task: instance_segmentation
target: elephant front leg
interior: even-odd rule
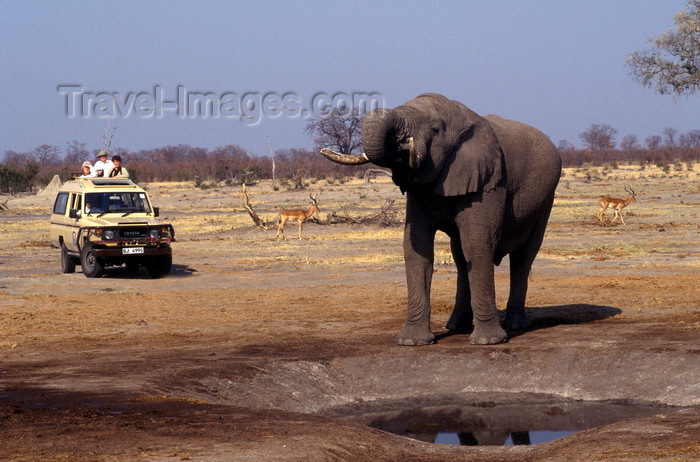
[[[472,299],[472,307],[474,314],[474,327],[470,339],[470,344],[486,345],[502,343],[507,340],[507,335],[501,326],[498,312],[495,301],[494,267],[492,257],[483,255],[469,259],[469,282]]]
[[[404,254],[408,293],[407,317],[405,326],[398,336],[398,344],[410,346],[424,345],[434,343],[435,336],[430,329],[430,291],[433,271],[434,251],[433,247],[434,233],[426,230],[420,230],[408,223],[404,236]]]

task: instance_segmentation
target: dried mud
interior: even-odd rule
[[[424,347],[399,347],[394,340],[403,323],[405,298],[400,229],[365,226],[306,224],[302,241],[292,239],[297,229],[287,226],[287,241],[276,241],[274,229],[257,230],[247,216],[238,188],[228,187],[204,191],[182,184],[148,184],[153,200],[176,230],[173,273],[159,280],[114,269],[97,280],[60,272],[59,252],[48,244],[48,219],[52,196],[10,197],[9,210],[0,213],[0,460],[155,460],[356,460],[389,461],[698,460],[700,452],[700,257],[698,175],[635,183],[640,193],[626,215],[627,226],[596,223],[597,198],[623,188],[577,182],[574,177],[560,186],[545,241],[531,277],[527,308],[534,326],[525,332],[512,332],[507,344],[485,347],[471,346],[466,335],[451,335],[443,327],[453,304],[455,275],[445,236],[438,237],[432,299],[436,344]],[[569,403],[656,405],[659,411],[580,432],[549,443],[510,447],[465,447],[438,445],[398,436],[363,425],[372,413],[457,407],[465,413],[483,401],[496,406],[529,403],[550,403],[565,414]],[[321,218],[332,211],[365,215],[392,197],[400,211],[404,199],[391,184],[383,181],[370,184],[315,184],[311,189],[321,191]],[[277,209],[306,206],[308,192],[275,191],[267,183],[248,188],[255,211],[271,221]],[[507,295],[507,260],[496,271],[498,306],[504,308]]]

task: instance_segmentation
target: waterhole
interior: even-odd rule
[[[440,444],[463,445],[528,445],[551,441],[576,432],[629,419],[657,414],[674,409],[667,406],[633,404],[617,402],[595,402],[567,401],[527,403],[513,402],[480,401],[457,407],[451,406],[435,406],[423,408],[396,408],[376,413],[372,412],[357,416],[353,420],[371,427],[421,441]]]

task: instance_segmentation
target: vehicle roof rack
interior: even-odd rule
[[[84,179],[92,182],[96,186],[106,186],[127,185],[136,185],[132,180],[124,178],[84,178]]]

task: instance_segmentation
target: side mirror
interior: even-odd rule
[[[154,216],[154,217],[158,217],[159,215],[159,207],[155,207],[153,208]]]
[[[78,209],[71,208],[69,211],[69,217],[74,219],[78,219],[80,216],[78,213]]]

